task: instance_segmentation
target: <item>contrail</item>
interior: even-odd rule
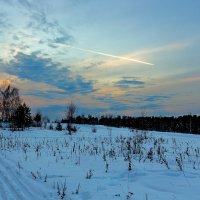
[[[111,54],[101,52],[87,49],[80,48],[69,45],[65,45],[66,47],[79,50],[82,51],[91,53],[105,56],[119,59],[130,61],[144,64],[148,65],[152,65],[153,66],[154,64],[143,61],[130,58],[121,56],[118,56]]]

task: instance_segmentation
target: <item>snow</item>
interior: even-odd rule
[[[5,200],[12,200],[58,199],[85,200],[89,199],[94,200],[111,199],[122,200],[126,199],[143,200],[189,200],[187,199],[199,200],[200,166],[200,136],[187,134],[173,133],[151,132],[135,131],[124,128],[114,128],[102,126],[96,126],[98,132],[92,133],[92,126],[86,125],[78,125],[78,132],[72,135],[67,135],[65,131],[46,130],[38,128],[34,128],[24,131],[14,132],[4,129],[0,129],[0,199]],[[131,164],[131,170],[127,170]]]

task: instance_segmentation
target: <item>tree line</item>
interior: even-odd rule
[[[146,130],[154,131],[171,132],[180,132],[185,133],[200,134],[200,116],[194,115],[187,115],[175,117],[174,116],[170,117],[154,116],[149,117],[145,116],[141,117],[121,116],[104,115],[104,116],[97,117],[90,115],[87,116],[83,115],[79,115],[70,120],[73,122],[71,123],[80,124],[103,125],[107,126],[118,127],[126,127],[131,129]],[[68,119],[64,119],[60,122],[67,123]]]

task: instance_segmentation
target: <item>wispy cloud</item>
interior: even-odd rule
[[[109,97],[116,98],[121,96],[127,93],[127,90],[123,88],[112,86],[106,85],[108,86],[105,86],[96,88],[95,87],[96,91],[92,93],[93,96],[97,98],[100,97],[100,98],[103,97],[101,98]]]
[[[157,103],[154,104],[152,103],[150,104],[141,105],[139,108],[142,110],[140,111],[144,110],[148,112],[150,109],[150,111],[161,108],[162,107],[164,107]]]
[[[161,101],[162,99],[162,101],[165,100],[169,99],[170,97],[171,96],[161,95],[151,95],[153,96],[148,96],[143,99],[140,98],[140,100],[150,102]]]
[[[179,50],[184,49],[192,45],[193,41],[187,41],[185,42],[180,42],[164,45],[159,47],[149,48],[130,54],[132,55],[139,56],[143,56],[156,53],[160,53],[164,52],[175,51]]]
[[[30,10],[35,8],[36,7],[27,0],[18,0],[19,3],[27,9]]]
[[[31,47],[32,52],[33,50],[46,49],[50,47],[55,48],[57,43],[72,44],[75,40],[73,36],[68,32],[70,32],[66,27],[61,25],[58,20],[51,16],[47,12],[46,4],[43,2],[23,0],[7,1],[0,0],[3,1],[2,6],[6,13],[0,12],[0,32],[2,28],[2,33],[7,33],[2,35],[4,40],[2,40],[2,48],[8,45],[7,58],[3,58],[9,60],[13,53],[9,51],[13,50],[19,52],[18,48],[24,53],[28,52],[20,47],[24,45],[24,41],[26,41],[26,46]],[[17,21],[17,18],[20,18],[20,21]]]
[[[122,55],[122,57],[135,58],[140,60],[141,59],[145,59],[145,57],[151,57],[155,54],[169,52],[177,51],[183,49],[184,49],[192,45],[193,42],[179,42],[181,43],[176,43],[164,45],[159,47],[155,47],[141,50],[142,51],[138,51]],[[111,69],[112,68],[119,67],[123,67],[128,64],[130,64],[131,63],[127,60],[121,60],[111,59],[109,60],[105,60],[102,64],[100,63],[97,67],[107,68]],[[156,67],[156,62],[155,65]]]
[[[154,80],[154,86],[152,87],[147,87],[145,91],[143,91],[147,94],[156,93],[161,93],[169,91],[171,91],[171,93],[182,93],[185,89],[185,92],[190,92],[198,87],[195,87],[199,84],[200,80],[200,70],[194,70],[192,71],[187,71],[182,73],[171,75],[166,75],[165,77],[161,77]],[[186,90],[187,87],[190,87],[190,91]]]
[[[39,5],[35,3],[36,4],[31,4],[26,0],[19,0],[20,3],[26,8],[28,12],[27,15],[29,16],[29,20],[25,28],[32,29],[35,31],[41,31],[48,35],[50,37],[48,38],[47,39],[47,43],[55,43],[54,45],[56,45],[56,43],[69,44],[72,44],[73,40],[74,42],[74,37],[70,34],[60,25],[58,21],[53,18],[49,18],[44,8],[43,8]]]
[[[115,81],[115,86],[124,88],[128,88],[134,86],[135,87],[136,86],[141,88],[142,86],[143,88],[145,83],[142,81],[141,81],[134,79],[123,79],[121,80],[120,80],[116,82]]]

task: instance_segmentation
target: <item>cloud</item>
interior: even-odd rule
[[[0,0],[10,6],[20,6],[30,11],[35,9],[37,8],[35,4],[32,4],[34,3],[27,0]]]
[[[46,14],[45,15],[44,11],[35,11],[31,13],[30,14],[30,22],[28,23],[27,28],[32,28],[36,30],[41,30],[45,32],[46,33],[47,33],[56,29],[58,25],[56,22],[57,21],[52,21],[48,20]]]
[[[152,102],[156,101],[165,100],[170,98],[170,96],[162,95],[164,96],[160,95],[156,95],[152,96],[148,96],[143,99],[143,101]]]
[[[200,70],[187,70],[186,72],[178,73],[176,73],[172,75],[166,75],[165,77],[161,77],[154,80],[154,85],[151,86],[153,87],[146,87],[144,93],[145,91],[146,96],[152,96],[152,94],[156,94],[159,96],[167,96],[174,97],[177,99],[178,96],[184,96],[188,94],[192,94],[191,97],[192,99],[195,92],[196,93],[197,90],[199,90],[198,86],[200,82]],[[198,94],[200,93],[198,92],[197,92]],[[161,95],[164,94],[166,95]]]
[[[157,53],[166,52],[179,50],[184,49],[190,46],[191,46],[192,42],[191,41],[188,41],[184,42],[179,42],[165,45],[158,47],[151,48],[145,49],[142,50],[134,53],[132,53],[132,55],[137,56],[141,56]]]
[[[73,37],[71,35],[64,33],[62,36],[58,37],[57,37],[52,41],[55,43],[68,44],[70,44],[68,43],[73,41]]]
[[[108,86],[110,85],[100,87],[99,86],[95,88],[97,90],[93,92],[92,95],[97,98],[102,98],[104,99],[105,97],[116,98],[126,94],[128,92],[123,88],[116,87],[114,86]]]
[[[1,12],[0,10],[0,32],[3,34],[1,35],[5,34],[5,30],[9,30],[7,29],[12,28],[12,25],[8,22],[8,18],[5,12]]]
[[[72,94],[75,93],[87,94],[95,91],[93,88],[93,83],[89,81],[85,81],[80,75],[78,76],[73,76],[69,68],[70,67],[60,67],[59,63],[54,63],[51,59],[47,58],[42,58],[37,55],[37,53],[33,53],[29,55],[21,53],[18,53],[14,58],[14,59],[7,64],[4,63],[4,68],[2,68],[2,71],[6,72],[12,75],[14,75],[20,78],[21,79],[26,79],[31,81],[44,83],[50,85],[51,85],[60,89],[60,93]]]
[[[62,27],[58,21],[54,17],[50,17],[50,14],[46,12],[47,8],[47,4],[43,2],[36,1],[20,0],[11,1],[2,0],[7,4],[4,4],[5,10],[8,12],[4,13],[0,12],[0,29],[5,28],[11,27],[11,24],[7,25],[9,20],[12,24],[15,30],[14,32],[8,31],[14,41],[17,39],[24,42],[25,36],[22,35],[22,33],[31,33],[31,37],[37,39],[39,45],[39,41],[43,41],[46,45],[51,47],[56,48],[56,44],[62,43],[67,44],[72,44],[75,40],[74,38],[65,27]],[[20,22],[16,21],[16,18],[20,18]],[[19,37],[20,34],[23,37]],[[32,43],[33,47],[35,44]]]
[[[114,84],[116,87],[127,88],[133,87],[142,88],[144,87],[145,82],[137,80],[135,77],[125,77],[125,78],[114,83]]]
[[[115,83],[117,84],[114,85],[121,87],[128,87],[134,85],[144,85],[144,82],[135,80],[121,80]]]
[[[150,110],[153,111],[151,110],[162,108],[160,107],[164,106],[157,103],[153,104],[147,104],[140,106],[141,111],[142,110],[147,110],[145,109]]]
[[[186,84],[198,82],[200,81],[200,70],[192,70],[194,71],[190,71],[185,73],[186,72],[176,75],[172,76],[171,79],[173,79],[169,81],[169,77],[166,78],[165,81],[168,81],[170,85],[170,81],[173,84]]]
[[[71,96],[73,97],[72,98],[76,104],[80,105],[82,107],[87,108],[91,108],[96,109],[94,108],[101,109],[108,109],[110,105],[106,101],[102,101],[97,98],[95,98],[95,97],[91,95],[75,94]],[[69,100],[68,102],[70,102]]]
[[[29,21],[27,25],[26,24],[26,28],[31,29],[38,32],[38,31],[42,31],[50,37],[46,39],[46,40],[48,44],[55,43],[54,45],[59,44],[72,44],[74,40],[74,37],[70,34],[60,25],[58,21],[52,18],[49,18],[44,9],[36,4],[31,4],[29,3],[25,0],[19,0],[22,5],[29,11],[28,15],[29,17]],[[57,46],[53,46],[51,47],[55,47]]]

